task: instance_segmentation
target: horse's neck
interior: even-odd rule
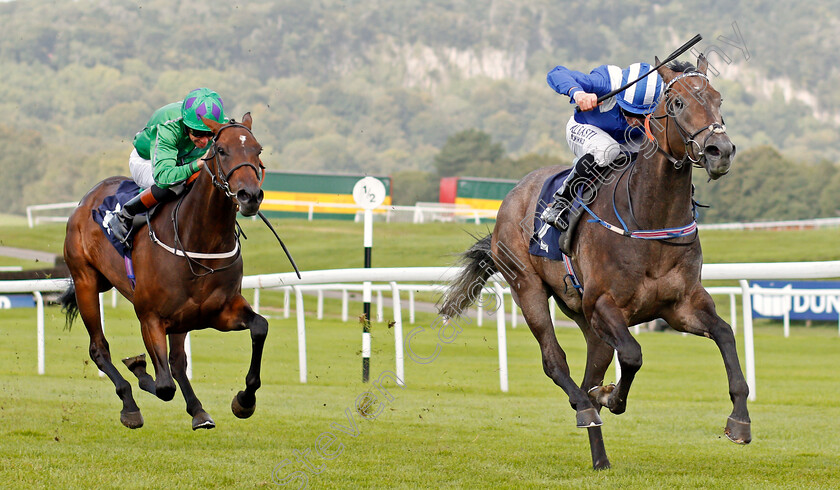
[[[642,150],[632,172],[630,185],[633,210],[639,225],[648,228],[665,228],[681,226],[689,223],[693,217],[691,189],[691,165],[689,161],[679,169],[675,169],[673,164],[663,155],[658,152],[646,158]]]
[[[217,251],[226,251],[234,246],[235,240],[234,234],[236,217],[236,208],[231,199],[213,185],[209,175],[205,170],[202,175],[197,179],[183,200],[177,215],[180,238],[187,248],[191,246],[208,252]]]

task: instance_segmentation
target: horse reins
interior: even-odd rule
[[[216,148],[216,144],[220,134],[226,129],[235,127],[244,128],[253,138],[253,134],[247,126],[237,123],[231,123],[221,127],[214,136],[212,141],[213,143],[210,150],[210,155],[201,159],[206,162],[212,159],[215,163],[214,170],[210,170],[209,166],[205,163],[204,167],[210,175],[212,184],[224,192],[227,197],[232,199],[237,196],[230,190],[229,180],[233,173],[240,168],[246,166],[252,168],[261,186],[265,176],[265,166],[259,160],[259,168],[251,162],[242,162],[236,165],[223,176],[221,173],[220,156]]]
[[[206,253],[188,252],[181,242],[179,233],[177,215],[186,194],[188,193],[184,192],[173,209],[171,216],[174,230],[175,247],[168,247],[156,237],[149,221],[148,226],[150,237],[152,241],[176,256],[185,256],[192,274],[197,277],[202,277],[232,267],[235,263],[241,252],[239,233],[234,229],[235,242],[234,249],[228,252],[216,253]],[[249,167],[253,169],[261,186],[265,173],[265,168],[260,160],[259,167],[250,162],[242,162],[233,167],[225,176],[221,174],[220,156],[215,145],[219,136],[224,129],[235,127],[243,128],[253,137],[251,130],[245,125],[234,122],[221,127],[214,136],[208,156],[202,158],[213,185],[232,200],[237,196],[230,189],[229,180],[235,171],[243,167]],[[217,268],[212,268],[200,263],[195,259],[215,260],[231,258],[234,259],[227,265]],[[207,271],[202,274],[196,272],[193,265],[197,265]],[[211,171],[207,162],[211,160],[215,163],[213,171]],[[191,177],[188,182],[196,180]]]
[[[675,169],[679,170],[688,161],[697,166],[702,168],[701,162],[705,157],[703,150],[708,139],[716,134],[725,134],[726,130],[724,123],[713,123],[694,132],[690,133],[680,124],[676,117],[671,117],[666,105],[665,115],[655,116],[651,113],[645,117],[644,126],[646,137],[656,145],[656,150],[671,162]],[[657,240],[665,244],[677,246],[687,246],[697,241],[696,204],[692,197],[693,214],[695,219],[687,225],[681,227],[656,230],[643,230],[631,231],[618,212],[615,202],[618,185],[618,181],[613,189],[613,210],[622,227],[614,226],[600,218],[582,202],[581,206],[594,218],[588,221],[597,223],[614,232],[628,237],[652,240]],[[658,119],[666,118],[664,132],[666,139],[668,135],[668,123],[672,118],[676,125],[685,148],[685,155],[682,160],[678,160],[672,155],[661,148],[652,133],[650,126],[650,118]],[[675,82],[687,77],[698,76],[708,81],[708,77],[703,73],[694,71],[681,74],[670,81],[666,86],[663,93],[663,103],[667,104],[669,91]],[[632,209],[632,199],[630,189],[630,182],[633,172],[627,172],[634,166],[635,161],[629,164],[619,177],[619,181],[627,173],[626,179],[628,206],[631,218],[638,224]],[[695,237],[690,242],[678,243],[669,240],[683,237],[691,234]],[[710,131],[700,144],[695,138],[705,131]],[[691,153],[695,145],[699,149],[695,152],[697,158],[692,158]]]
[[[704,149],[709,138],[716,134],[726,134],[726,128],[722,118],[721,123],[715,122],[694,132],[690,133],[681,125],[676,117],[671,118],[667,107],[668,95],[673,84],[684,78],[691,77],[700,77],[709,82],[708,76],[700,72],[692,71],[681,74],[670,81],[666,86],[663,93],[663,102],[666,106],[665,114],[653,117],[653,113],[646,115],[644,123],[645,133],[648,139],[654,143],[658,152],[662,154],[671,162],[675,169],[679,170],[688,161],[697,167],[701,167],[700,162],[705,158]],[[672,155],[662,149],[655,139],[650,128],[650,118],[655,119],[665,119],[665,134],[667,139],[668,131],[668,124],[672,118],[676,126],[685,149],[685,155],[682,160],[678,160]],[[696,137],[705,131],[710,131],[703,140],[702,144],[697,141]],[[692,158],[691,154],[696,146],[696,158]]]

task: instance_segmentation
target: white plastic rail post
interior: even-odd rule
[[[304,312],[304,305],[302,292],[300,288],[294,285],[292,288],[294,291],[296,300],[296,313],[298,340],[299,360],[300,382],[305,384],[307,381],[307,370],[306,347],[305,317]]]
[[[45,374],[45,347],[44,324],[44,304],[41,292],[37,291],[33,291],[32,293],[36,300],[37,312],[36,311],[37,333],[37,360],[38,374],[41,375]]]
[[[753,327],[752,308],[750,288],[749,284],[747,280],[739,280],[742,289],[743,307],[744,339],[746,378],[749,390],[749,395],[748,399],[753,402],[756,398],[756,389],[755,366],[754,350]]]
[[[499,366],[500,386],[501,392],[508,392],[508,371],[506,341],[505,316],[504,298],[502,286],[498,282],[494,282],[494,287],[497,298],[498,311],[496,312],[497,318],[497,328],[499,355]]]
[[[394,331],[395,347],[395,357],[397,382],[400,386],[404,385],[405,376],[404,369],[404,354],[403,339],[402,324],[401,303],[398,284],[393,280],[390,284],[393,296]]]

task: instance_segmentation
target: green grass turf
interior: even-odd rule
[[[308,384],[299,384],[296,332],[292,321],[272,317],[256,414],[243,421],[230,414],[230,399],[244,384],[250,345],[247,333],[193,332],[194,388],[218,426],[214,430],[193,432],[180,393],[167,404],[140,390],[123,365],[117,366],[132,384],[147,425],[132,431],[119,424],[120,403],[109,380],[99,377],[87,354],[87,335],[81,323],[66,332],[58,307],[47,309],[46,376],[37,376],[33,310],[6,310],[0,318],[0,480],[10,487],[205,488],[271,486],[273,470],[286,459],[292,464],[276,471],[277,480],[305,471],[311,488],[433,488],[437,487],[498,488],[586,488],[606,485],[617,488],[835,488],[840,486],[840,439],[835,425],[840,415],[837,362],[840,357],[840,339],[835,328],[798,329],[786,340],[777,325],[760,327],[756,333],[757,401],[750,403],[754,443],[738,447],[721,435],[730,407],[723,365],[715,345],[707,339],[670,333],[638,334],[646,362],[636,379],[625,415],[603,413],[605,442],[614,468],[605,472],[592,472],[585,431],[574,428],[574,415],[564,394],[543,374],[537,344],[525,327],[508,330],[510,393],[498,390],[498,355],[495,328],[469,326],[429,364],[421,365],[406,359],[406,389],[383,384],[394,400],[380,399],[375,420],[364,420],[355,408],[355,400],[371,387],[360,382],[359,325],[339,322],[335,309],[323,321],[307,320]],[[115,311],[106,305],[106,330],[115,359],[144,351],[132,310],[123,300]],[[385,323],[373,323],[372,378],[394,369],[393,332]],[[556,335],[567,353],[574,377],[580,380],[586,351],[578,329],[559,327]],[[328,450],[341,453],[330,461],[316,455],[319,435],[329,432],[337,438]],[[429,355],[436,341],[427,331],[416,337],[416,354]],[[355,422],[358,434],[354,438],[337,426],[350,427],[348,412]],[[318,475],[295,459],[306,453]],[[417,325],[431,325],[433,315],[419,316]],[[287,482],[294,488],[301,480]]]
[[[754,231],[709,230],[700,233],[705,263],[840,260],[840,228],[816,230]],[[374,224],[373,267],[447,266],[453,262],[455,254],[464,250],[476,241],[469,235],[483,235],[492,230],[492,224],[466,224],[438,223],[419,225],[407,223],[378,223]],[[363,266],[363,229],[360,223],[327,220],[310,222],[303,220],[273,220],[275,227],[295,258],[301,270],[359,267]],[[241,223],[248,238],[242,242],[246,274],[291,271],[290,267],[280,247],[266,227],[258,221],[242,218]],[[45,224],[29,229],[25,223],[4,225],[0,221],[0,245],[39,250],[62,255],[64,231],[64,224]]]
[[[0,315],[0,484],[11,487],[207,488],[268,486],[276,479],[305,475],[311,488],[432,488],[436,487],[501,488],[840,488],[840,437],[835,425],[840,415],[837,362],[840,350],[836,324],[811,328],[794,327],[792,337],[784,340],[779,323],[761,322],[756,333],[757,401],[750,403],[754,443],[744,447],[730,443],[721,433],[731,408],[721,356],[710,340],[667,333],[641,333],[645,364],[636,379],[625,415],[604,414],[604,437],[613,468],[605,472],[592,472],[585,431],[577,429],[566,396],[542,372],[538,345],[524,325],[508,331],[510,393],[498,391],[498,355],[494,322],[468,327],[431,364],[421,365],[406,359],[406,390],[384,383],[394,400],[380,400],[382,410],[374,420],[363,420],[353,402],[370,387],[360,382],[359,325],[339,322],[337,302],[328,300],[326,320],[307,319],[308,384],[298,383],[297,338],[293,319],[272,318],[256,412],[249,420],[237,420],[230,412],[230,398],[243,387],[250,349],[247,333],[194,332],[193,337],[194,388],[218,426],[210,431],[192,432],[180,393],[167,404],[133,386],[147,425],[131,432],[119,423],[120,403],[109,380],[99,377],[87,354],[88,337],[81,322],[68,332],[57,307],[47,307],[47,375],[36,375],[34,310],[3,310]],[[701,234],[707,263],[840,259],[840,229],[781,232],[705,232]],[[474,241],[466,232],[486,233],[487,225],[445,225],[375,224],[374,266],[444,266]],[[286,220],[275,222],[302,270],[362,266],[361,224]],[[291,270],[279,247],[259,222],[244,221],[246,274]],[[114,359],[145,351],[132,310],[123,300],[115,311],[106,305],[106,330]],[[0,241],[4,245],[61,253],[64,226],[52,224],[29,229],[23,224],[0,225]],[[394,367],[393,330],[378,321],[373,326],[372,378]],[[585,346],[578,329],[561,328],[556,331],[577,380],[582,376]],[[341,452],[331,461],[317,456],[317,438],[328,431],[337,437],[329,449]],[[432,335],[418,335],[417,354],[433,352]],[[348,410],[360,432],[354,438],[336,426],[348,426]],[[263,294],[263,306],[279,306],[279,294]],[[418,325],[431,325],[434,315],[418,313]],[[308,469],[298,460],[304,453],[316,470]],[[721,301],[721,313],[728,321],[728,301]],[[302,479],[287,481],[293,489]]]

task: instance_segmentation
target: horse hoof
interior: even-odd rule
[[[140,411],[130,412],[123,411],[120,412],[120,420],[123,425],[131,429],[134,429],[142,427],[144,423],[144,420],[142,416]]]
[[[176,389],[174,385],[169,386],[155,386],[155,395],[163,401],[167,402],[173,399],[176,392]]]
[[[246,394],[241,390],[237,395],[233,397],[231,408],[234,415],[238,418],[243,419],[248,418],[253,414],[255,410],[255,405],[256,403],[254,399],[254,404],[249,407],[246,407],[241,404],[239,400],[239,396]]]
[[[139,354],[141,355],[125,358],[121,360],[126,366],[129,370],[133,372],[135,368],[142,368],[143,371],[145,371],[147,366],[145,358],[145,354]]]
[[[602,470],[606,470],[611,468],[611,463],[607,460],[603,461],[598,461],[593,463],[593,470],[599,471]]]
[[[192,425],[192,430],[203,429],[211,429],[215,427],[215,424],[211,417],[207,413],[202,410],[196,414],[193,418]]]
[[[601,406],[608,406],[610,394],[613,392],[616,387],[616,385],[612,383],[606,386],[595,386],[591,388],[588,392],[589,397],[592,402],[600,405]]]
[[[729,416],[724,433],[732,442],[739,444],[749,444],[751,441],[751,437],[750,422],[743,422],[736,420]]]
[[[578,428],[582,428],[597,427],[603,425],[602,421],[595,407],[582,410],[576,412],[576,423]]]

